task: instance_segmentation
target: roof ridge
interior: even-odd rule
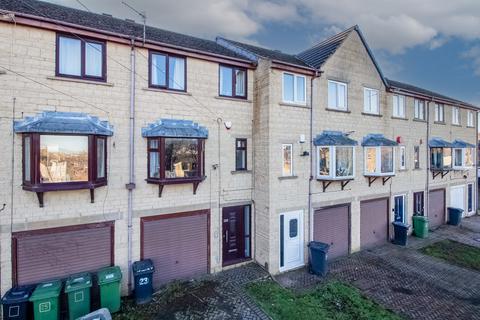
[[[304,50],[297,54],[298,55],[300,55],[309,50],[320,47],[332,42],[337,39],[359,28],[358,25],[354,25],[354,26],[348,28],[327,38],[308,48]]]

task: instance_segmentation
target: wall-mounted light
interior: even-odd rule
[[[306,141],[305,135],[303,134],[301,134],[300,137],[299,142],[301,143],[305,143]]]
[[[225,121],[224,124],[226,129],[229,130],[230,130],[232,126],[232,122],[230,121]]]

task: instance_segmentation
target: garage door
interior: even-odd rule
[[[178,214],[174,214],[143,218],[142,221],[142,259],[152,259],[156,270],[153,276],[153,286],[157,288],[173,280],[189,279],[202,274],[208,273],[209,239],[209,216],[208,211],[201,211]]]
[[[314,241],[318,241],[330,244],[331,246],[329,250],[329,258],[334,258],[349,254],[349,205],[343,205],[334,207],[324,208],[315,211],[314,218],[314,227],[313,231]]]
[[[14,282],[20,285],[34,283],[55,278],[63,278],[75,273],[97,270],[104,267],[113,265],[113,222],[106,223],[83,225],[61,228],[36,230],[34,231],[14,233],[12,236],[14,257],[13,258]]]
[[[438,190],[430,191],[429,196],[429,209],[428,213],[429,223],[430,229],[435,229],[444,224],[445,222],[445,189],[440,189]]]
[[[388,239],[388,199],[378,199],[365,201],[361,202],[360,225],[361,228],[360,233],[361,249],[371,248],[385,243]]]

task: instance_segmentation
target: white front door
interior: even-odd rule
[[[281,214],[280,217],[280,271],[285,271],[305,265],[304,264],[304,257],[303,234],[304,229],[303,222],[303,211],[294,211]]]
[[[465,215],[465,185],[460,185],[462,186],[455,186],[451,187],[450,192],[450,207],[452,207],[459,208],[464,210],[464,214],[462,215]]]

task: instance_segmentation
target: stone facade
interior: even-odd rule
[[[218,97],[218,81],[219,63],[199,58],[187,57],[187,93],[178,93],[148,88],[148,49],[135,48],[135,105],[135,188],[133,192],[133,260],[140,260],[140,218],[156,215],[208,209],[210,213],[210,272],[222,271],[222,207],[252,204],[253,258],[272,273],[279,273],[279,214],[300,209],[303,213],[305,246],[311,238],[312,228],[309,201],[310,184],[312,209],[343,203],[351,203],[351,252],[360,249],[360,200],[406,194],[408,222],[412,214],[413,192],[426,189],[427,173],[431,188],[447,187],[447,207],[450,202],[449,186],[476,182],[475,168],[432,180],[427,168],[427,123],[413,120],[413,97],[407,97],[406,119],[392,119],[392,94],[388,91],[357,33],[353,32],[323,67],[319,77],[306,76],[306,106],[282,103],[282,78],[285,71],[273,66],[271,60],[260,58],[256,67],[248,70],[247,100]],[[0,262],[2,295],[12,284],[12,233],[17,232],[115,220],[115,263],[127,274],[127,190],[129,162],[130,46],[115,42],[107,41],[107,79],[105,83],[55,77],[55,32],[11,23],[0,23],[0,42],[6,44],[0,52],[0,65],[14,71],[0,74],[0,129],[2,133],[0,160],[0,205],[6,203],[0,214]],[[114,127],[114,136],[108,139],[108,185],[95,190],[95,203],[90,203],[89,190],[47,192],[45,196],[45,207],[40,209],[35,193],[22,190],[22,136],[13,132],[12,121],[47,111],[84,112],[110,122]],[[355,179],[342,191],[337,183],[331,185],[325,193],[316,178],[310,182],[311,161],[316,169],[316,150],[310,150],[310,117],[313,113],[313,137],[324,130],[353,131],[351,137],[360,142],[368,133],[381,133],[392,140],[400,137],[407,150],[407,169],[399,172],[384,185],[377,181],[371,187],[363,176],[364,156],[362,146],[355,147]],[[209,136],[206,142],[205,163],[206,178],[193,196],[191,184],[167,185],[159,199],[157,185],[147,184],[147,141],[141,135],[141,128],[162,118],[192,120],[209,129]],[[476,144],[476,128],[466,128],[466,109],[461,109],[462,126],[451,126],[451,106],[445,106],[446,125],[430,123],[430,136],[439,136],[449,141],[460,139]],[[348,113],[327,110],[327,79],[348,82]],[[363,115],[363,86],[380,90],[380,116]],[[246,138],[248,143],[248,171],[235,172],[235,138]],[[293,145],[293,177],[282,177],[282,146],[285,142]],[[420,145],[420,170],[413,170],[413,148]],[[224,125],[224,121],[232,121],[229,131]],[[127,282],[123,281],[123,292],[127,293]],[[433,115],[433,103],[429,103],[429,111]]]

